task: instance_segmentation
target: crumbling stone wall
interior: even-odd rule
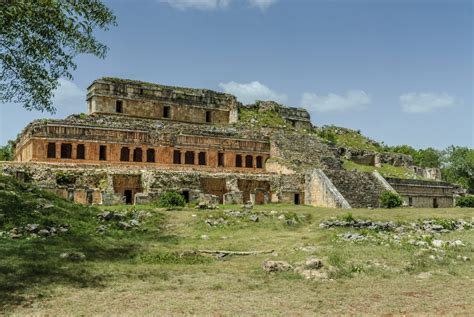
[[[290,131],[275,131],[270,138],[271,146],[270,156],[280,164],[284,165],[297,172],[303,172],[308,169],[319,167],[330,168],[342,168],[342,162],[338,159],[327,145],[321,142],[317,136],[309,134],[302,135],[298,133]]]
[[[324,172],[338,190],[349,203],[352,208],[357,208],[378,207],[380,194],[386,189],[383,186],[372,174],[358,171],[334,170],[324,170]]]

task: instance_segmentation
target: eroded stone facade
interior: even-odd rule
[[[208,194],[221,203],[242,203],[250,201],[256,204],[283,203],[345,208],[377,206],[379,194],[387,188],[387,182],[379,175],[343,170],[341,158],[350,159],[361,164],[376,166],[383,164],[399,166],[412,166],[411,157],[400,154],[378,153],[330,147],[315,134],[309,114],[305,109],[288,107],[269,101],[262,101],[252,105],[242,106],[233,95],[202,89],[181,88],[113,78],[95,80],[88,89],[87,100],[88,114],[73,115],[61,120],[37,120],[29,124],[22,132],[15,145],[15,163],[0,162],[1,171],[26,181],[30,181],[65,198],[83,204],[149,203],[166,191],[173,190],[181,193],[187,201],[196,201]],[[453,190],[448,186],[434,182],[412,184],[401,180],[389,180],[390,185],[406,199],[408,204],[421,207],[441,207],[452,205]],[[274,111],[285,123],[285,128],[255,128],[237,124],[239,107],[253,108],[259,112]]]

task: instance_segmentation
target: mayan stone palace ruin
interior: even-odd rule
[[[353,208],[377,207],[380,194],[384,191],[395,191],[401,195],[406,205],[417,207],[452,207],[460,188],[440,180],[439,170],[413,167],[412,157],[403,154],[381,153],[335,146],[318,136],[319,129],[311,124],[309,113],[304,109],[287,107],[271,101],[263,101],[244,106],[232,95],[204,89],[181,88],[114,78],[103,78],[94,81],[88,88],[86,101],[87,114],[72,115],[64,119],[35,120],[26,126],[16,141],[14,162],[0,162],[3,172],[37,185],[80,204],[112,205],[121,203],[140,204],[151,202],[166,191],[173,190],[182,194],[187,201],[193,202],[206,197],[225,204],[240,204],[249,201],[255,204],[280,203],[303,204],[328,207]],[[385,165],[409,168],[418,178],[402,178],[384,177],[376,171],[365,172],[343,168],[343,160],[374,167]],[[341,128],[338,133],[348,132]]]

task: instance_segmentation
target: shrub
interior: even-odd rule
[[[184,197],[180,194],[176,192],[172,191],[169,191],[160,196],[156,203],[157,207],[167,208],[180,207],[184,207],[186,202],[185,201]]]
[[[343,221],[350,222],[355,221],[355,219],[352,214],[353,213],[347,212],[349,213],[344,214],[339,217],[339,219]]]
[[[469,207],[474,208],[474,196],[464,196],[466,197],[461,197],[457,199],[456,204],[456,206],[463,207]]]
[[[396,193],[390,191],[386,191],[381,194],[379,198],[380,206],[384,208],[393,208],[401,206],[403,202],[402,198]]]

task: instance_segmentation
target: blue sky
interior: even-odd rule
[[[96,35],[111,48],[104,60],[85,55],[76,59],[78,66],[72,82],[64,80],[55,97],[59,117],[86,111],[85,98],[86,88],[94,79],[104,76],[113,76],[173,85],[212,89],[232,93],[245,103],[258,99],[274,99],[291,106],[303,106],[310,111],[313,123],[318,126],[330,124],[361,130],[363,134],[390,145],[408,144],[418,148],[430,147],[443,148],[451,144],[474,147],[473,72],[473,1],[377,0],[169,0],[116,0],[106,2],[117,16],[119,26]],[[15,137],[28,122],[36,118],[49,117],[46,113],[24,111],[20,105],[2,104],[0,110],[1,122],[0,145]]]

